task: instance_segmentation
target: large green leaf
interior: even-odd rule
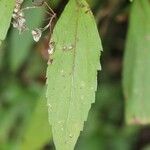
[[[9,29],[12,14],[15,3],[15,0],[0,0],[0,44],[1,46],[1,41],[5,39],[7,33],[8,27]]]
[[[22,143],[20,149],[24,150],[31,149],[29,150],[34,150],[39,149],[43,147],[50,142],[51,138],[51,132],[48,120],[48,113],[45,99],[45,95],[43,99],[43,96],[42,98],[38,100],[37,105],[31,116],[29,123],[27,126],[24,134]]]
[[[146,123],[150,123],[150,108],[149,110],[150,102],[150,50],[150,4],[148,0],[140,1],[142,0],[135,0],[132,7],[131,14],[130,23],[127,42],[126,49],[124,65],[124,89],[126,101],[126,121],[129,123],[140,123],[144,124]]]
[[[95,92],[97,88],[97,72],[100,68],[100,64],[99,60],[100,54],[100,50],[102,50],[101,43],[95,22],[93,15],[90,10],[88,4],[83,0],[70,0],[54,30],[53,37],[52,37],[55,43],[55,48],[53,56],[50,56],[53,61],[48,67],[47,74],[47,96],[48,102],[50,123],[52,124],[53,137],[57,150],[73,150],[74,147],[81,130],[83,129],[84,121],[86,121],[89,109],[90,109],[91,105],[95,100]]]

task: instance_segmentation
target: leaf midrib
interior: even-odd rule
[[[67,136],[67,126],[66,126],[68,121],[71,108],[71,103],[73,96],[74,86],[75,70],[76,62],[75,64],[76,60],[76,54],[77,42],[78,28],[79,14],[80,16],[79,9],[78,7],[77,9],[77,16],[76,21],[75,25],[76,23],[75,34],[75,40],[74,38],[75,42],[74,40],[73,56],[72,73],[71,82],[70,95],[70,99],[68,109],[67,118],[65,122],[65,139]]]

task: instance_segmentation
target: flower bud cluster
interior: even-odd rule
[[[42,31],[38,28],[32,30],[32,35],[35,42],[38,42],[40,39],[42,35]]]
[[[12,17],[13,18],[13,22],[12,23],[14,28],[16,28],[20,31],[18,32],[21,33],[26,30],[27,30],[26,20],[23,12],[21,9],[21,6],[24,0],[16,0],[16,2]]]
[[[24,1],[25,0],[16,0],[15,6],[12,17],[13,19],[12,23],[14,28],[16,28],[20,31],[18,32],[21,33],[28,29],[26,23],[25,14],[24,16],[24,11],[27,10],[37,8],[44,5],[49,9],[49,12],[45,11],[49,14],[50,18],[50,19],[47,25],[43,28],[36,28],[31,31],[32,37],[33,35],[33,39],[36,43],[37,42],[39,41],[41,37],[43,32],[45,31],[49,28],[51,32],[51,26],[53,19],[57,18],[55,13],[51,8],[46,2],[45,0],[41,0],[35,1],[37,0],[32,0],[33,6],[27,7],[26,7],[22,9],[22,5]],[[53,40],[51,39],[49,43],[49,46],[48,51],[49,55],[52,55],[54,51],[55,44]]]

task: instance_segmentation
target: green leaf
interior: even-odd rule
[[[0,0],[0,44],[1,46],[1,41],[5,39],[8,29],[9,28],[12,14],[15,3],[15,0],[10,0],[12,1],[8,0]]]
[[[6,112],[2,111],[4,112],[1,111],[0,114],[1,119],[0,124],[0,145],[2,145],[7,139],[8,141],[10,131],[12,126],[15,124],[17,117],[17,116],[19,112],[19,108],[17,106],[13,108],[12,108]]]
[[[47,76],[47,95],[49,111],[49,118],[52,125],[53,136],[55,145],[57,150],[73,150],[73,149],[78,138],[81,130],[83,129],[84,121],[86,121],[91,104],[95,102],[95,92],[97,88],[97,72],[100,68],[100,64],[99,60],[100,54],[100,50],[102,50],[101,43],[95,22],[94,18],[87,3],[83,0],[70,0],[62,15],[55,28],[52,39],[54,40],[55,44],[55,51],[53,55],[50,59],[53,59],[52,64],[48,65]]]
[[[150,50],[150,4],[148,0],[143,1],[139,0],[135,0],[133,3],[131,12],[130,23],[128,34],[124,64],[124,79],[123,83],[124,87],[124,91],[126,100],[126,119],[127,123],[139,123],[143,124],[150,123],[150,111],[149,107],[150,101],[149,103],[150,95]]]
[[[39,149],[46,145],[48,143],[49,143],[52,138],[51,137],[51,132],[48,120],[48,114],[46,102],[45,98],[42,97],[42,98],[37,101],[37,104],[35,110],[33,112],[32,116],[31,116],[29,124],[28,124],[23,137],[23,141],[21,145],[21,150],[28,150],[26,149],[34,150]]]

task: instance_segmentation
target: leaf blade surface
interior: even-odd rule
[[[95,92],[97,88],[97,72],[100,68],[100,64],[99,60],[100,54],[100,50],[102,50],[101,43],[95,22],[94,18],[89,8],[88,4],[84,1],[70,0],[63,13],[54,30],[53,37],[52,37],[55,43],[55,51],[52,57],[53,61],[48,67],[47,74],[47,95],[49,111],[49,118],[52,125],[53,136],[56,147],[57,150],[73,150],[74,147],[81,130],[83,129],[84,121],[86,121],[91,104],[95,101]]]

